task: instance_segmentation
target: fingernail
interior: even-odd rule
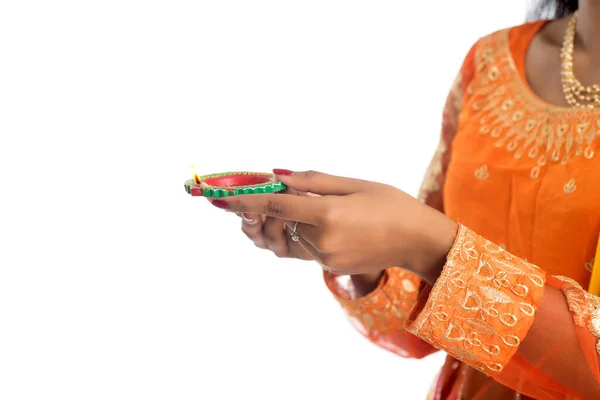
[[[276,175],[281,175],[288,176],[293,174],[293,171],[286,169],[273,169],[273,173]]]
[[[219,208],[223,209],[227,209],[229,208],[227,203],[225,201],[216,199],[211,202],[211,204]]]
[[[247,217],[245,213],[242,213],[241,215],[245,222],[249,224],[252,224],[256,221],[252,218]]]

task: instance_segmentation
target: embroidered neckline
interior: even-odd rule
[[[475,75],[467,89],[468,99],[464,106],[470,108],[472,113],[468,118],[479,125],[479,133],[493,138],[495,147],[504,148],[513,154],[514,159],[519,159],[525,156],[535,161],[530,172],[530,177],[535,180],[539,177],[541,169],[550,162],[566,164],[571,158],[582,156],[590,160],[595,154],[594,141],[600,134],[600,109],[576,109],[552,105],[546,102],[533,93],[521,76],[509,48],[509,28],[480,39],[475,54]]]

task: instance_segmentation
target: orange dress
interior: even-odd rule
[[[525,56],[528,46],[545,22],[539,21],[496,32],[479,40],[468,54],[449,95],[444,111],[441,139],[420,193],[420,198],[458,222],[461,226],[442,273],[433,287],[401,268],[388,268],[375,291],[364,297],[357,297],[352,287],[331,273],[325,273],[325,281],[356,327],[374,343],[403,357],[421,358],[439,350],[445,351],[449,356],[430,392],[430,399],[600,399],[600,298],[586,293],[600,231],[600,153],[600,109],[578,109],[559,107],[544,102],[530,90],[525,77]]]

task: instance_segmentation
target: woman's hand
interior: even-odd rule
[[[290,235],[291,241],[296,241],[326,269],[338,274],[372,274],[393,266],[402,267],[417,274],[430,283],[434,283],[440,273],[457,232],[457,224],[439,212],[427,206],[396,188],[378,183],[339,177],[309,171],[277,176],[283,183],[297,191],[322,195],[317,197],[286,194],[270,194],[248,195],[212,200],[213,205],[239,213],[264,215],[284,224],[296,235]]]
[[[293,241],[291,236],[286,230],[286,224],[280,219],[258,214],[242,213],[238,213],[242,220],[242,230],[247,237],[259,248],[272,251],[275,255],[281,258],[295,258],[303,260],[314,260],[313,256],[303,248],[299,242]]]
[[[310,261],[316,260],[310,253],[303,248],[299,241],[292,240],[291,231],[282,220],[258,214],[238,213],[242,220],[242,230],[247,237],[259,248],[271,251],[278,257],[283,258],[293,258]],[[377,286],[383,272],[374,272],[366,274],[357,274],[352,276],[353,284],[357,292],[360,297],[364,296],[373,291]]]
[[[284,221],[271,217],[259,214],[237,213],[242,221],[242,230],[247,237],[259,248],[269,250],[278,257],[283,258],[294,258],[311,261],[316,260],[313,256],[303,248],[299,241],[294,241],[290,234],[291,228],[288,228]],[[373,291],[377,286],[383,272],[375,272],[368,274],[359,274],[351,276],[355,288],[359,296],[363,296]],[[282,193],[304,196],[310,195],[293,189],[288,189]]]

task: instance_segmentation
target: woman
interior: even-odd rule
[[[529,23],[482,37],[470,50],[449,95],[443,115],[441,140],[424,182],[419,201],[387,185],[309,172],[273,171],[292,189],[286,194],[251,195],[214,200],[213,205],[243,215],[243,230],[257,245],[281,256],[317,261],[324,267],[326,283],[360,331],[373,342],[404,357],[420,358],[442,349],[449,356],[429,396],[435,399],[565,399],[569,398],[600,399],[600,298],[586,292],[600,231],[600,118],[600,85],[589,85],[600,80],[600,0],[569,1],[553,3],[557,19]],[[347,287],[342,284],[341,275],[353,276]]]

